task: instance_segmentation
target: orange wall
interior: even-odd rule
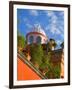
[[[36,73],[23,62],[18,58],[17,69],[17,73],[18,71],[17,76],[17,80],[37,80],[41,79]]]

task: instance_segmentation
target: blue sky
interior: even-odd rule
[[[33,27],[37,24],[39,24],[44,30],[49,39],[51,38],[55,39],[58,45],[58,46],[63,42],[64,38],[64,12],[62,11],[58,11],[50,10],[52,11],[48,10],[42,10],[28,9],[17,9],[17,21],[18,19],[17,23],[18,21],[17,26],[17,30],[19,30],[19,31],[22,35],[26,36],[27,33],[31,31]]]

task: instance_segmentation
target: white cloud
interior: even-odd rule
[[[29,18],[23,18],[24,22],[29,22],[28,19]]]
[[[61,32],[64,33],[64,27],[61,25],[58,27]]]
[[[36,10],[30,10],[30,14],[34,16],[38,16],[38,11]]]
[[[50,24],[47,24],[49,25],[45,28],[47,32],[47,29],[49,31],[53,34],[56,35],[60,35],[64,33],[59,29],[60,28],[56,26],[58,25],[54,24],[54,22]]]
[[[57,24],[57,21],[58,19],[56,15],[53,15],[51,18],[51,23],[53,24]]]
[[[28,28],[32,28],[32,25],[30,23],[26,23],[26,25]]]
[[[60,40],[56,40],[58,46],[59,45],[63,42]]]
[[[54,34],[61,34],[60,30],[55,26],[55,25],[51,27],[51,33]]]
[[[45,11],[46,15],[49,17],[53,16],[54,14],[54,12],[52,11]]]
[[[61,35],[63,38],[64,30],[63,24],[64,24],[63,20],[59,20],[58,15],[57,17],[53,11],[47,11],[48,14],[47,14],[49,18],[50,16],[49,21],[49,22],[45,29],[50,31],[52,34],[57,35]],[[62,15],[64,13],[59,13]]]
[[[64,12],[60,12],[59,15],[64,16]]]
[[[50,25],[46,26],[45,31],[46,29],[46,31],[50,29],[49,26]]]
[[[29,19],[28,21],[28,18],[24,18],[23,21],[24,19],[24,23],[28,28],[32,28],[32,24],[31,26]]]

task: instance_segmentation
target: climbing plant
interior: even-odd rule
[[[42,44],[38,44],[34,45],[36,44],[32,44],[30,45],[30,49],[31,59],[32,63],[37,64],[38,64],[38,67],[42,62],[43,53],[43,49],[41,45]]]

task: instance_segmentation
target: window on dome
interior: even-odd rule
[[[33,42],[33,36],[30,36],[29,39],[29,43],[32,44]]]
[[[41,43],[41,37],[39,35],[36,39],[37,44],[38,43]]]

